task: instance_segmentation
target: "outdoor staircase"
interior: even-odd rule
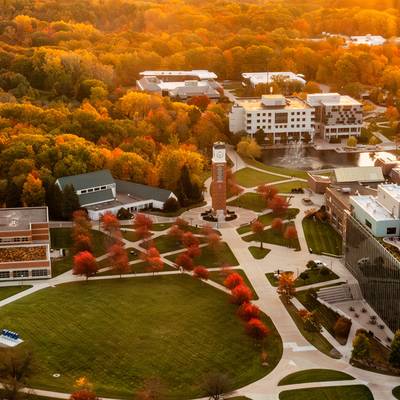
[[[321,289],[317,292],[318,298],[328,303],[336,303],[354,300],[353,293],[356,295],[357,292],[355,288],[352,288],[353,284],[344,284],[342,285],[329,287]]]

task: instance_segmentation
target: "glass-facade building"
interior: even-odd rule
[[[358,281],[364,298],[393,332],[400,328],[400,260],[389,252],[373,235],[352,216],[346,212],[346,228],[344,238],[345,265]]]

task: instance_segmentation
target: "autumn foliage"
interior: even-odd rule
[[[246,302],[250,302],[251,301],[253,296],[252,293],[251,289],[243,283],[236,286],[236,287],[231,290],[231,299],[234,304],[241,305]]]
[[[206,268],[201,266],[198,266],[194,268],[193,273],[194,276],[200,279],[208,280],[209,276],[209,272]]]
[[[192,259],[186,252],[179,255],[178,256],[175,261],[176,265],[177,265],[184,270],[189,271],[191,271],[193,268],[194,264]]]
[[[96,260],[90,252],[86,251],[82,251],[75,255],[73,259],[73,275],[83,275],[87,278],[93,275],[97,272],[97,267]]]
[[[224,281],[224,286],[231,290],[240,285],[244,283],[242,276],[235,272],[230,272]]]
[[[121,276],[122,274],[130,272],[129,259],[127,252],[122,243],[118,241],[113,244],[109,249],[109,260],[112,268],[117,274]]]
[[[149,271],[153,272],[153,273],[162,271],[163,267],[164,267],[164,263],[157,248],[155,246],[151,246],[143,256],[142,254],[142,259],[148,263],[148,267]]]
[[[246,328],[246,333],[253,338],[259,341],[262,341],[270,332],[269,328],[260,320],[256,318],[252,318],[246,323],[245,330]]]
[[[96,394],[90,390],[88,389],[82,389],[72,393],[69,399],[72,400],[98,400],[98,398]]]
[[[254,318],[259,318],[260,312],[259,308],[255,305],[251,303],[246,302],[241,305],[238,309],[237,313],[240,318],[245,321],[247,321]]]

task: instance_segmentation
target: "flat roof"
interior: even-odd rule
[[[336,183],[357,182],[384,182],[384,178],[381,167],[366,166],[364,167],[348,167],[338,168],[334,169],[334,175]]]
[[[328,106],[339,105],[344,106],[349,105],[347,106],[356,105],[360,105],[361,107],[361,103],[353,98],[349,96],[345,95],[340,95],[339,101],[325,100],[321,101],[321,104]]]
[[[48,223],[48,216],[47,207],[22,207],[20,208],[0,208],[0,231],[4,231],[23,230],[30,229],[31,223]]]
[[[400,201],[400,186],[396,184],[382,184],[378,186],[378,188],[387,193],[394,199],[398,201]]]
[[[63,177],[58,178],[57,181],[63,191],[66,185],[72,185],[76,191],[84,189],[91,188],[99,186],[110,185],[114,183],[114,180],[109,170],[105,170],[107,169],[82,174]]]
[[[393,215],[384,207],[378,202],[376,196],[367,195],[365,196],[351,196],[351,201],[357,204],[361,208],[376,221],[390,220],[391,221],[398,221],[398,218],[393,217]]]
[[[269,107],[264,105],[261,98],[253,99],[255,98],[250,98],[238,99],[235,104],[243,108],[247,111],[265,110],[272,109],[287,109],[285,110],[296,109],[303,110],[312,108],[310,105],[298,97],[285,97],[286,103],[284,106],[274,107]],[[277,98],[282,96],[281,95],[271,95]]]
[[[200,79],[217,79],[217,75],[213,72],[211,72],[207,70],[147,70],[146,71],[140,72],[140,74],[138,75],[145,76],[195,76],[199,78]]]
[[[246,72],[241,74],[244,79],[249,79],[253,83],[268,83],[272,81],[276,77],[281,77],[286,78],[290,80],[296,80],[300,81],[304,83],[305,81],[304,76],[295,73],[290,71],[285,71],[281,72]]]
[[[332,196],[336,198],[344,205],[349,209],[350,203],[350,197],[355,196],[377,196],[377,190],[373,188],[363,185],[357,182],[353,183],[343,184],[340,185],[336,184],[330,185],[327,189],[327,193],[329,192]]]

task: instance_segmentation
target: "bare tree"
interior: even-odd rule
[[[218,400],[220,399],[221,395],[227,392],[231,386],[230,381],[227,375],[219,372],[211,373],[204,378],[203,387],[206,395],[209,396],[209,399]]]

